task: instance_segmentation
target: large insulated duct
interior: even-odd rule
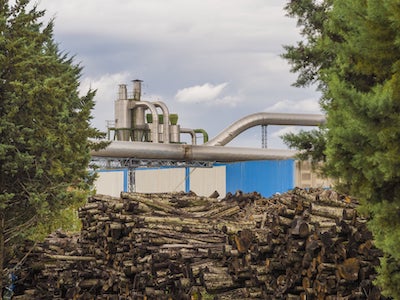
[[[141,88],[142,80],[136,79],[137,80],[132,80],[133,84],[132,97],[130,103],[130,108],[135,107],[135,109],[130,109],[132,121],[131,124],[133,130],[134,128],[133,135],[133,141],[142,141],[147,138],[145,138],[145,134],[147,127],[145,120],[145,106],[141,106],[139,105],[135,106],[131,103],[137,103],[141,102]]]
[[[326,119],[324,115],[314,114],[300,114],[278,113],[269,113],[263,112],[249,115],[237,121],[225,129],[219,134],[215,137],[207,142],[205,145],[212,146],[223,146],[230,142],[237,136],[244,131],[252,127],[262,125],[287,125],[310,126],[318,126],[323,124]]]
[[[158,125],[159,125],[158,119],[158,115],[157,110],[154,104],[153,103],[145,101],[131,101],[129,105],[129,109],[133,109],[137,110],[139,108],[149,108],[152,114],[152,124],[150,124],[151,130],[151,140],[154,144],[159,142],[159,129]]]
[[[130,137],[130,130],[132,126],[131,113],[128,108],[129,104],[127,93],[127,89],[125,84],[120,84],[119,87],[118,99],[115,102],[115,125],[117,140],[125,141],[129,141]]]
[[[317,126],[325,123],[325,116],[321,115],[307,114],[257,113],[243,118],[233,124],[223,131],[213,139],[203,145],[195,145],[158,143],[158,138],[155,143],[116,141],[112,142],[107,148],[97,151],[92,151],[91,155],[95,157],[126,158],[166,160],[189,161],[204,161],[227,162],[258,160],[264,160],[285,159],[294,158],[296,151],[280,149],[268,149],[236,147],[215,147],[215,145],[224,145],[242,132],[249,128],[260,125],[284,125]],[[135,105],[142,105],[148,108],[152,111],[153,119],[158,125],[158,117],[155,106],[150,103],[141,101],[139,102],[134,101]],[[153,124],[156,134],[152,136],[158,137],[158,127]]]
[[[289,159],[294,157],[296,151],[291,150],[251,148],[233,147],[217,147],[201,145],[173,144],[169,144],[138,142],[114,141],[104,149],[97,151],[92,151],[91,154],[94,157],[124,158],[147,159],[166,160],[187,161],[201,161],[228,162],[257,160],[270,160]]]
[[[159,101],[153,103],[155,107],[160,107],[163,113],[163,124],[159,124],[159,125],[162,129],[163,136],[162,141],[165,143],[170,143],[170,136],[169,115],[170,115],[169,112],[168,107],[163,102]]]

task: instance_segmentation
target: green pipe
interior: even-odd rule
[[[209,142],[208,141],[208,133],[203,129],[194,129],[194,132],[197,133],[202,133],[203,135],[203,143]]]

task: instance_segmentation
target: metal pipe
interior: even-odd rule
[[[159,101],[155,102],[152,103],[156,106],[154,107],[160,107],[163,113],[163,142],[166,143],[170,143],[170,135],[169,116],[169,111],[167,106],[163,102]]]
[[[300,114],[278,113],[268,113],[265,112],[261,113],[257,113],[249,115],[235,122],[224,130],[214,138],[208,141],[205,145],[212,146],[223,146],[230,142],[237,136],[244,131],[252,127],[262,125],[287,125],[310,126],[317,126],[321,125],[325,123],[326,119],[324,115],[314,114]]]
[[[203,136],[203,143],[209,142],[208,141],[208,133],[203,129],[194,129],[194,132],[197,133],[201,133]]]
[[[192,145],[196,145],[197,143],[196,133],[193,129],[187,128],[180,128],[180,133],[189,133],[191,135],[192,139]]]
[[[296,151],[292,150],[286,150],[234,147],[219,147],[200,145],[174,144],[168,144],[139,142],[113,141],[104,149],[90,152],[92,156],[97,157],[129,158],[144,159],[158,159],[184,161],[201,161],[228,162],[258,160],[272,160],[289,159],[295,157]]]
[[[129,109],[133,109],[139,107],[144,107],[149,108],[152,114],[152,121],[151,128],[152,126],[151,133],[152,139],[151,139],[153,143],[158,143],[159,141],[159,131],[158,124],[159,126],[158,118],[158,114],[156,108],[151,102],[143,101],[131,101],[129,105]]]

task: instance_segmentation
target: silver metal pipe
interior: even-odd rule
[[[180,133],[187,133],[191,135],[192,141],[192,145],[196,145],[197,144],[197,140],[195,131],[193,129],[187,128],[180,128]]]
[[[166,143],[170,143],[170,135],[169,116],[169,110],[167,106],[163,102],[159,101],[155,102],[152,103],[157,107],[160,107],[163,113],[163,142]]]
[[[158,114],[155,105],[153,105],[153,103],[145,101],[131,101],[128,108],[133,109],[139,107],[144,107],[149,108],[152,114],[152,123],[150,127],[151,129],[151,140],[154,144],[159,142],[159,131],[158,124],[159,126],[158,118]]]
[[[95,157],[133,158],[140,159],[159,159],[183,161],[204,161],[227,162],[258,160],[272,160],[289,159],[295,157],[296,151],[291,150],[251,148],[235,147],[219,147],[200,145],[174,144],[169,144],[138,142],[114,141],[104,149],[97,151],[92,151],[91,155]]]
[[[287,125],[310,126],[317,126],[321,125],[325,123],[326,119],[324,115],[316,114],[300,114],[278,113],[268,113],[265,112],[261,113],[257,113],[249,115],[235,122],[224,130],[214,138],[208,141],[205,145],[212,146],[223,146],[230,142],[237,136],[244,131],[252,127],[262,125]]]

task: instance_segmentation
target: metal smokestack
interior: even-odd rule
[[[117,140],[122,141],[129,141],[130,137],[131,119],[131,114],[129,108],[128,109],[129,101],[127,95],[127,89],[125,84],[120,84],[119,87],[118,98],[115,102],[115,113],[114,111],[115,119],[115,124],[116,134]]]
[[[141,101],[141,86],[142,80],[136,79],[132,80],[133,84],[133,100],[130,107],[133,108],[131,112],[133,117],[131,117],[132,121],[133,135],[133,141],[142,141],[146,140],[146,133],[148,130],[148,126],[145,122],[145,107],[141,106],[142,105],[135,106],[135,102],[136,103]]]
[[[127,94],[127,89],[125,84],[120,84],[119,87],[118,100],[126,100],[128,99]]]
[[[133,100],[136,101],[140,101],[141,95],[141,86],[142,80],[139,80],[137,79],[132,81],[133,83]]]

